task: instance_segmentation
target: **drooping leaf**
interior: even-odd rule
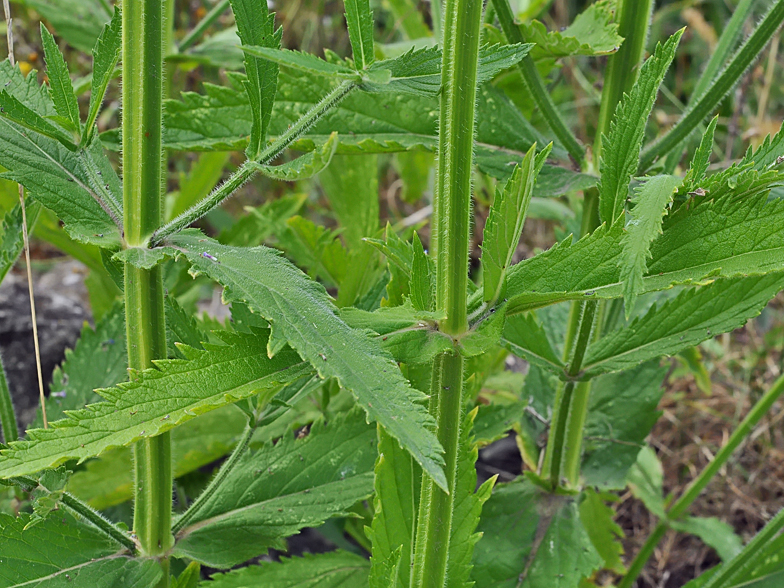
[[[545,330],[533,313],[524,313],[508,317],[504,328],[502,344],[514,354],[550,371],[556,374],[563,374],[564,364],[550,344]]]
[[[7,588],[18,586],[42,586],[56,588],[74,585],[93,586],[97,588],[112,588],[119,585],[130,588],[146,588],[156,583],[161,575],[161,568],[154,559],[134,558],[121,553],[121,546],[90,525],[76,519],[65,511],[58,511],[51,514],[41,523],[24,530],[29,521],[29,515],[23,514],[16,518],[0,512],[0,558],[3,564],[0,570],[0,587]]]
[[[100,110],[108,85],[121,54],[121,32],[122,20],[120,10],[116,7],[111,21],[104,27],[92,50],[93,64],[91,91],[87,117],[85,125],[83,144],[89,141],[94,130],[94,125]]]
[[[344,65],[326,61],[314,55],[294,50],[275,48],[271,47],[243,46],[243,50],[246,54],[268,60],[274,63],[308,73],[335,79],[352,80],[358,81],[362,78],[356,71]]]
[[[686,192],[690,192],[697,188],[700,182],[704,179],[709,166],[710,156],[712,153],[715,131],[718,121],[718,115],[716,115],[709,125],[702,139],[698,148],[694,153],[690,168],[683,181],[683,186]]]
[[[641,66],[639,77],[629,94],[618,103],[608,136],[602,139],[603,145],[602,152],[599,214],[602,221],[612,225],[621,215],[624,210],[631,178],[637,171],[645,128],[662,81],[674,56],[683,31],[681,29],[662,45],[658,43],[653,55]]]
[[[673,176],[661,175],[646,180],[641,186],[635,188],[634,205],[630,212],[630,218],[626,223],[624,236],[621,241],[622,251],[619,263],[621,269],[620,278],[623,283],[623,293],[626,319],[630,317],[638,295],[643,288],[643,277],[646,272],[648,259],[650,258],[650,244],[661,232],[662,219],[680,183],[680,179]]]
[[[111,15],[106,9],[107,4],[98,0],[25,0],[24,4],[34,9],[49,22],[62,38],[70,45],[83,52],[90,52],[103,27],[110,19]]]
[[[270,548],[285,549],[284,538],[296,533],[303,527],[319,525],[332,516],[346,516],[348,508],[373,493],[373,466],[376,456],[376,429],[367,424],[361,411],[355,410],[337,417],[327,426],[321,421],[316,422],[305,439],[295,440],[294,434],[288,434],[275,445],[267,445],[258,451],[245,454],[223,482],[220,491],[213,494],[194,514],[187,525],[176,535],[175,552],[214,567],[227,568],[262,554]],[[237,541],[237,532],[241,532],[242,542]]]
[[[626,574],[626,569],[621,559],[624,552],[621,541],[625,537],[621,528],[614,520],[615,511],[605,504],[605,496],[589,488],[583,493],[583,499],[579,506],[580,518],[594,546],[604,561],[604,568],[619,574]]]
[[[257,164],[252,167],[267,177],[282,181],[296,181],[310,178],[318,174],[328,166],[337,148],[339,142],[337,133],[332,133],[323,146],[293,160],[280,165],[269,165]]]
[[[373,32],[373,14],[370,9],[369,0],[344,0],[345,14],[354,61],[358,70],[363,70],[372,65],[375,59]]]
[[[48,80],[55,109],[58,115],[70,123],[73,131],[79,132],[81,124],[79,110],[70,75],[68,66],[54,38],[42,22],[40,28],[46,64]]]
[[[658,361],[650,361],[631,369],[618,373],[601,376],[593,381],[584,436],[584,450],[581,473],[585,483],[603,490],[618,490],[624,488],[628,471],[636,461],[645,439],[658,419],[660,414],[656,409],[663,393],[662,384],[668,370],[667,366],[660,366]]]
[[[17,442],[0,452],[0,477],[6,478],[31,473],[60,464],[69,459],[84,460],[98,455],[110,448],[128,445],[143,438],[157,435],[208,411],[263,392],[267,401],[271,398],[278,386],[298,378],[310,370],[292,350],[281,351],[273,360],[267,357],[267,332],[260,331],[253,335],[220,333],[227,345],[205,345],[205,351],[181,347],[188,360],[160,360],[155,368],[132,374],[132,381],[99,392],[107,400],[69,413],[65,419],[51,423],[49,429],[36,429],[28,431],[26,440]]]
[[[273,250],[262,247],[242,250],[221,245],[202,236],[198,231],[184,231],[170,239],[170,255],[185,257],[191,265],[191,274],[203,273],[225,286],[226,300],[243,302],[271,323],[273,331],[268,348],[273,352],[281,342],[286,341],[314,366],[321,377],[335,377],[346,388],[350,390],[371,419],[376,420],[407,449],[440,486],[445,487],[446,483],[442,468],[441,447],[431,430],[432,418],[419,402],[423,395],[410,387],[391,358],[365,334],[352,329],[336,315],[334,307],[322,286],[310,280]]]
[[[277,588],[367,588],[369,563],[365,558],[345,551],[339,550],[321,554],[306,554],[301,558],[282,558],[281,562],[264,562],[259,565],[246,567],[222,574],[214,574],[209,581],[205,581],[199,584],[199,588],[244,588],[248,586],[273,586]]]
[[[243,84],[247,93],[253,122],[246,152],[248,159],[253,160],[260,154],[266,143],[270,118],[276,94],[278,73],[278,65],[265,59],[245,53],[244,63],[247,77]],[[275,30],[274,15],[269,13],[266,0],[231,0],[231,5],[237,23],[238,33],[243,46],[255,46],[279,49],[281,45],[282,29]]]
[[[784,286],[784,276],[780,272],[762,276],[721,280],[700,288],[687,290],[671,301],[658,308],[654,306],[648,313],[627,327],[612,332],[590,347],[583,365],[584,373],[590,375],[632,367],[644,361],[665,355],[669,356],[714,336],[741,327],[750,319],[758,315],[765,306]]]

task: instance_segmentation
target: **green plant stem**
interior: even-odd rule
[[[92,508],[69,493],[65,492],[62,496],[61,501],[63,505],[73,512],[81,516],[92,524],[106,535],[125,547],[134,555],[137,551],[137,546],[129,535],[105,518],[99,513]],[[9,481],[21,488],[26,492],[30,492],[39,487],[39,483],[36,479],[26,476],[12,477]]]
[[[255,424],[246,427],[244,432],[230,456],[222,465],[207,487],[182,516],[178,518],[172,527],[172,533],[175,535],[184,528],[185,528],[206,502],[212,497],[235,467],[244,454],[256,429]]]
[[[14,408],[1,356],[0,357],[0,430],[3,435],[4,442],[7,443],[18,440],[18,426]]]
[[[194,44],[204,33],[226,10],[229,6],[229,0],[220,0],[182,40],[179,44],[178,48],[180,52],[184,52]]]
[[[784,376],[781,376],[752,408],[711,462],[689,486],[684,493],[669,509],[667,513],[667,519],[659,523],[631,564],[626,575],[617,588],[630,588],[644,567],[659,542],[669,527],[668,521],[678,519],[685,514],[688,509],[713,478],[726,463],[730,457],[784,392]]]
[[[518,64],[522,76],[536,104],[550,128],[575,161],[582,165],[585,155],[585,149],[565,123],[556,107],[532,58],[527,54]],[[508,43],[524,43],[525,39],[519,27],[514,21],[514,17],[508,0],[492,0],[492,3]]]
[[[128,246],[143,246],[162,220],[161,192],[163,67],[164,35],[163,27],[164,7],[162,0],[140,0],[123,4],[123,116],[122,120],[124,187],[124,236]],[[165,555],[173,541],[170,533],[172,505],[172,474],[170,433],[138,441],[134,447],[134,531],[144,554],[159,557],[164,573],[157,587],[166,588],[169,584],[169,561]],[[166,344],[162,271],[160,267],[144,270],[125,264],[125,302],[129,368],[139,371],[153,366],[152,360],[166,358]]]
[[[677,146],[706,118],[710,115],[737,83],[751,64],[756,60],[784,20],[784,0],[776,0],[754,31],[735,54],[731,61],[722,72],[710,85],[693,105],[689,107],[676,124],[662,137],[644,149],[641,156],[640,170],[647,170],[655,160],[668,153]]]
[[[157,245],[169,236],[182,230],[218,206],[251,178],[257,171],[257,166],[267,164],[278,156],[330,110],[357,87],[356,81],[345,81],[336,87],[296,122],[292,125],[260,154],[257,160],[247,161],[222,184],[214,189],[207,197],[154,232],[150,241],[150,245]]]

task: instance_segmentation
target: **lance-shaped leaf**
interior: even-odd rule
[[[47,69],[46,70],[55,109],[60,117],[69,123],[73,131],[80,132],[80,119],[79,110],[68,67],[62,54],[54,38],[42,22],[40,28],[42,41]]]
[[[6,90],[1,90],[0,95],[0,115],[5,121],[9,121],[43,136],[57,141],[71,151],[76,151],[77,147],[70,136],[59,127],[49,121],[27,106]]]
[[[712,153],[715,131],[718,121],[718,114],[712,120],[702,138],[699,146],[693,156],[690,167],[683,181],[683,187],[686,192],[690,192],[694,190],[704,178],[709,166],[710,157]]]
[[[432,258],[427,255],[419,238],[416,232],[413,239],[413,255],[411,271],[411,280],[410,284],[411,300],[415,309],[419,311],[435,311],[435,268]]]
[[[273,48],[274,47],[244,46],[241,48],[246,54],[268,60],[274,63],[308,73],[335,79],[351,80],[360,81],[362,76],[354,70],[344,65],[326,61],[314,55],[294,50]]]
[[[623,283],[623,293],[626,318],[630,316],[638,295],[643,290],[643,277],[646,272],[648,259],[650,258],[650,243],[661,233],[662,218],[673,199],[674,194],[680,183],[680,179],[673,176],[661,175],[645,180],[643,184],[635,189],[635,195],[632,201],[634,205],[630,212],[630,218],[626,224],[624,236],[621,242],[622,252],[619,261],[621,271],[620,279]]]
[[[589,348],[583,367],[585,376],[593,376],[599,373],[624,369],[656,357],[673,355],[681,350],[719,334],[741,327],[750,319],[758,315],[765,306],[784,286],[784,274],[773,273],[762,276],[721,280],[700,288],[687,290],[671,301],[659,307],[654,306],[646,315],[634,321],[629,326],[610,333]]]
[[[271,323],[273,331],[268,348],[272,353],[285,340],[314,366],[321,377],[336,377],[342,386],[350,390],[370,418],[378,422],[407,449],[440,486],[446,487],[440,444],[432,431],[433,419],[421,404],[422,394],[410,387],[393,360],[366,334],[353,330],[337,316],[336,309],[323,287],[306,276],[272,249],[261,247],[245,249],[224,246],[190,229],[172,237],[168,249],[171,255],[186,258],[191,265],[191,274],[205,274],[225,287],[224,297],[229,302],[242,302]]]
[[[345,14],[354,61],[358,70],[364,70],[374,62],[373,15],[369,5],[369,0],[344,0]]]
[[[482,248],[482,260],[484,301],[490,305],[504,296],[506,284],[506,275],[521,236],[537,175],[550,152],[551,145],[536,156],[536,144],[528,152],[520,165],[515,170],[503,189],[497,189],[494,201],[491,207],[485,227]]]
[[[654,104],[660,86],[673,58],[683,31],[680,30],[666,41],[664,45],[658,44],[653,55],[643,64],[637,81],[629,94],[624,96],[617,106],[608,137],[603,137],[603,153],[601,165],[602,178],[600,186],[600,197],[599,212],[601,220],[612,225],[621,215],[624,210],[631,178],[637,170],[646,125]]]
[[[538,321],[534,313],[524,313],[508,317],[504,326],[502,344],[514,354],[559,375],[563,374],[564,364],[555,351],[547,337],[545,329]]]
[[[269,400],[280,385],[290,382],[309,372],[307,365],[302,363],[298,355],[290,349],[282,351],[273,359],[266,357],[267,332],[259,331],[253,335],[220,333],[227,345],[206,345],[203,351],[181,346],[187,360],[160,360],[155,368],[132,374],[132,381],[99,392],[107,400],[69,413],[65,419],[50,424],[50,429],[36,429],[28,431],[26,440],[14,443],[0,453],[0,477],[5,478],[32,473],[74,459],[81,461],[98,455],[110,448],[128,445],[143,438],[155,436],[203,413],[263,392],[265,400]]]
[[[244,61],[247,78],[244,83],[251,109],[253,123],[246,153],[250,160],[254,160],[264,148],[277,87],[278,65],[266,59],[252,56],[246,52]],[[269,13],[266,0],[231,0],[231,5],[237,23],[238,33],[243,46],[255,46],[279,49],[281,45],[282,28],[274,29],[274,14]]]
[[[338,134],[333,132],[323,146],[284,164],[274,166],[270,165],[256,164],[252,166],[265,176],[282,181],[297,181],[315,176],[328,166],[338,146]]]
[[[95,123],[109,83],[121,54],[121,32],[122,20],[119,8],[115,8],[114,14],[111,20],[103,29],[92,51],[93,61],[92,79],[89,105],[82,144],[86,144],[92,136]]]
[[[303,527],[319,525],[332,516],[346,516],[349,508],[373,492],[373,467],[376,456],[376,429],[367,424],[361,411],[355,410],[332,420],[328,426],[318,420],[304,439],[297,441],[291,433],[275,444],[244,455],[214,494],[195,511],[187,526],[176,534],[175,552],[213,567],[226,568],[263,554],[270,548],[285,549],[284,538],[296,533]]]
[[[211,575],[211,581],[198,584],[202,588],[244,588],[248,586],[268,586],[278,588],[367,588],[369,563],[365,558],[345,551],[339,550],[321,554],[305,554],[300,558],[281,558],[281,562],[264,562],[259,565],[246,567],[223,574]]]
[[[119,585],[130,588],[145,588],[155,584],[161,576],[161,568],[155,560],[131,557],[123,554],[121,546],[95,528],[63,511],[51,513],[43,522],[25,530],[30,515],[23,514],[16,518],[0,512],[0,558],[3,564],[0,570],[0,587],[9,588],[20,586],[52,586],[81,585],[99,588],[112,588]]]

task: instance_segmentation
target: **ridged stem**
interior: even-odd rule
[[[18,439],[18,426],[14,408],[2,360],[0,356],[0,426],[5,444]]]
[[[754,31],[738,50],[724,70],[709,86],[695,103],[687,109],[676,124],[663,136],[644,149],[641,156],[640,171],[646,171],[656,159],[668,153],[686,139],[691,132],[706,118],[710,115],[737,83],[749,67],[759,56],[765,47],[784,21],[784,0],[776,0]]]
[[[754,428],[784,392],[784,376],[781,376],[752,408],[711,462],[687,488],[683,495],[669,508],[666,520],[659,523],[631,564],[626,575],[617,588],[630,588],[642,570],[668,528],[668,520],[677,520],[686,513],[688,509],[741,444],[752,432]]]
[[[165,3],[161,0],[139,0],[123,4],[123,71],[122,110],[124,213],[124,236],[128,246],[144,246],[153,232],[162,223],[162,121],[164,32],[163,27]],[[134,447],[134,532],[145,555],[158,556],[164,573],[157,587],[166,588],[169,584],[169,561],[164,555],[171,547],[172,475],[170,433],[139,441]],[[125,300],[129,369],[142,370],[153,366],[152,360],[166,358],[166,341],[163,296],[162,269],[144,270],[125,264]]]
[[[534,60],[528,54],[518,64],[519,69],[528,88],[536,104],[548,125],[570,155],[577,163],[582,164],[585,156],[585,150],[571,130],[567,126],[556,107],[544,82],[536,67]],[[491,0],[504,34],[509,43],[524,43],[525,40],[519,27],[515,22],[508,0]]]

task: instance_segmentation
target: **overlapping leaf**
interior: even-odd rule
[[[92,135],[95,123],[109,83],[121,54],[121,28],[122,22],[120,10],[116,9],[112,19],[102,30],[93,49],[93,70],[89,105],[84,134],[85,139],[89,140]]]
[[[62,54],[54,38],[41,22],[41,36],[47,68],[47,75],[51,91],[51,95],[55,109],[59,116],[71,126],[74,131],[80,131],[80,114],[68,67]]]
[[[345,516],[349,508],[373,492],[373,467],[376,457],[376,429],[367,424],[361,411],[355,410],[336,418],[327,427],[321,420],[313,425],[308,436],[298,441],[291,433],[277,443],[244,455],[222,483],[220,491],[213,494],[194,514],[187,526],[176,535],[175,552],[214,567],[227,568],[262,554],[270,548],[285,549],[284,538],[297,533],[302,527],[319,525],[331,516]]]
[[[264,391],[267,401],[280,385],[297,379],[310,370],[292,350],[283,350],[272,359],[266,357],[267,336],[264,331],[253,335],[222,333],[226,345],[205,345],[205,351],[181,347],[188,360],[160,360],[155,368],[131,375],[133,381],[100,391],[106,401],[69,413],[66,419],[50,423],[50,429],[35,429],[28,432],[26,440],[13,443],[8,449],[0,451],[0,477],[6,478],[35,472],[74,459],[82,461],[100,454],[110,448],[128,445],[143,438],[157,435],[206,412]]]
[[[562,374],[564,365],[550,343],[543,325],[539,323],[533,313],[524,313],[508,317],[503,332],[502,344],[514,354],[525,359],[534,364],[549,370],[557,374]]]
[[[322,286],[310,280],[273,250],[264,247],[241,249],[225,246],[204,237],[197,231],[185,231],[169,239],[168,253],[185,258],[191,265],[191,274],[205,274],[226,287],[224,295],[227,301],[243,302],[271,323],[273,332],[267,349],[274,353],[286,341],[315,367],[321,377],[336,377],[345,388],[350,390],[371,419],[378,421],[407,449],[440,486],[446,487],[442,466],[441,448],[431,429],[432,418],[420,403],[423,395],[410,387],[391,358],[364,333],[353,330],[337,316],[335,308]]]
[[[332,133],[322,146],[293,160],[280,165],[269,165],[259,164],[252,166],[258,171],[268,177],[281,181],[295,181],[309,178],[318,174],[328,166],[337,148],[339,142],[337,133]]]

